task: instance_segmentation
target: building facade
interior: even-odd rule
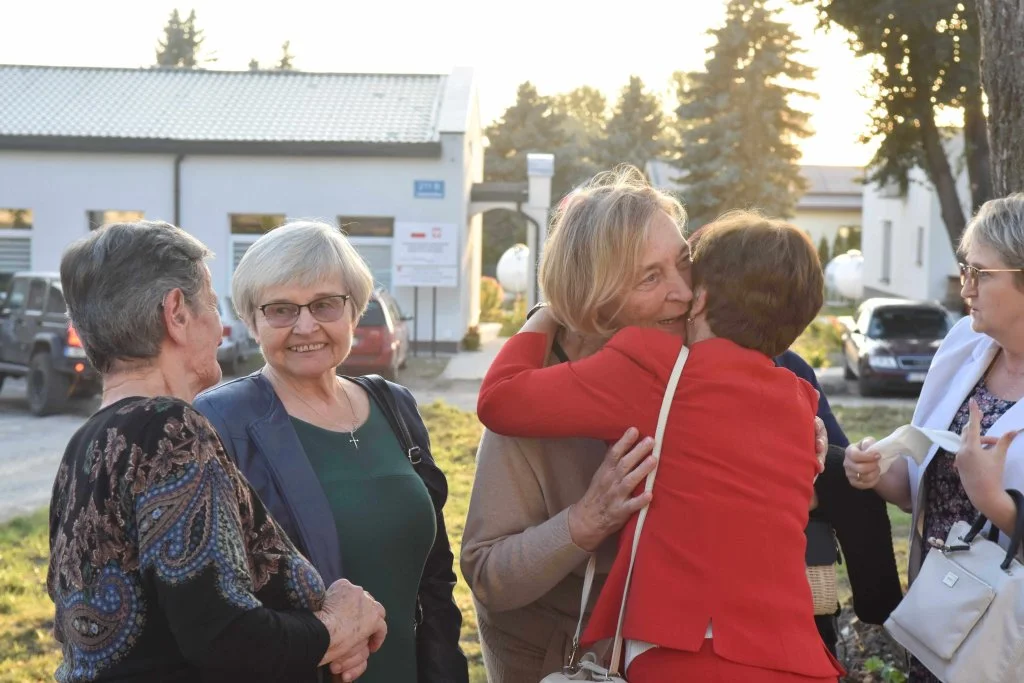
[[[482,218],[470,213],[470,192],[483,175],[483,142],[473,75],[469,69],[455,69],[449,74],[319,74],[296,72],[224,72],[170,69],[118,69],[0,66],[0,84],[14,105],[0,108],[0,280],[17,270],[57,270],[63,248],[102,223],[143,218],[178,223],[217,253],[210,266],[215,288],[223,299],[229,298],[231,274],[248,245],[267,230],[289,219],[313,218],[341,226],[368,263],[378,283],[390,289],[407,313],[416,315],[417,345],[429,345],[436,333],[437,349],[453,351],[478,316]],[[444,226],[455,274],[436,288],[392,285],[396,241],[409,234],[408,224]]]

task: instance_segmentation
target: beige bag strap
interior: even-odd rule
[[[641,532],[646,518],[649,506],[645,506],[640,512],[634,534],[629,567],[620,608],[610,664],[609,675],[620,675],[619,664],[622,655],[623,639],[622,633],[627,599]],[[685,344],[680,351],[666,387],[657,425],[653,455],[660,459],[665,429],[675,391],[689,352]],[[645,485],[645,492],[652,492],[657,472],[657,466],[647,477]]]
[[[590,593],[592,589],[593,582],[596,571],[596,552],[591,554],[586,569],[582,592],[579,616],[574,637],[572,643],[570,657],[565,669],[570,670],[574,669],[578,662],[579,645],[582,632],[584,617],[589,600]]]

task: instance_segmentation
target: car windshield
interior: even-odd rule
[[[386,324],[385,318],[380,303],[377,299],[370,299],[366,309],[361,318],[359,324],[360,327],[367,326],[382,326]]]
[[[868,333],[869,337],[879,339],[942,339],[949,330],[950,324],[948,316],[939,311],[932,309],[906,308],[886,308],[875,311]]]

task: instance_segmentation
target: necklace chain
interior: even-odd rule
[[[343,427],[349,434],[350,443],[358,450],[359,448],[359,442],[354,433],[357,428],[355,410],[344,384],[341,380],[337,380],[336,385],[340,385],[352,415],[352,422],[350,427],[345,427],[339,420],[333,419],[324,414],[308,402],[286,381],[282,378],[278,377],[276,371],[274,375],[289,392],[297,398],[305,405],[316,414],[329,423],[337,424]]]

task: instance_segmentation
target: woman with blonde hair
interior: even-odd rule
[[[597,553],[596,589],[602,584],[614,558],[619,528],[650,499],[633,491],[653,468],[650,438],[641,440],[632,427],[610,449],[598,440],[578,438],[517,438],[486,430],[481,441],[461,560],[464,574],[474,594],[484,660],[491,682],[532,680],[562,668],[573,648],[573,636],[580,613],[580,593],[588,556]],[[623,326],[653,327],[681,336],[690,304],[690,249],[683,236],[684,210],[676,199],[651,187],[636,168],[624,167],[600,175],[561,202],[541,267],[542,285],[551,302],[571,300],[565,307],[571,322],[558,328],[547,365],[584,358],[602,348],[610,333]],[[817,447],[825,453],[824,426]]]
[[[798,227],[737,211],[710,225],[693,254],[693,294],[690,309],[680,321],[691,350],[672,404],[647,522],[631,569],[631,549],[636,517],[626,526],[610,576],[603,588],[583,638],[584,645],[612,637],[630,572],[623,636],[628,640],[624,665],[633,683],[660,680],[741,680],[762,683],[825,683],[843,672],[818,635],[804,562],[805,528],[820,460],[816,456],[815,418],[819,397],[812,386],[773,362],[814,318],[822,302],[823,276],[814,246]],[[577,282],[564,292],[551,294],[552,312],[542,311],[504,346],[481,387],[477,413],[490,429],[515,436],[616,438],[621,429],[635,424],[644,435],[653,436],[668,379],[683,344],[683,334],[665,334],[675,320],[665,316],[654,329],[628,327],[617,332],[600,351],[586,360],[543,368],[551,339],[563,318],[597,331],[595,319],[580,318],[572,297],[589,297]],[[657,283],[662,274],[641,264],[639,286]],[[636,271],[629,252],[622,254],[623,276]],[[572,203],[557,230],[575,222]]]

